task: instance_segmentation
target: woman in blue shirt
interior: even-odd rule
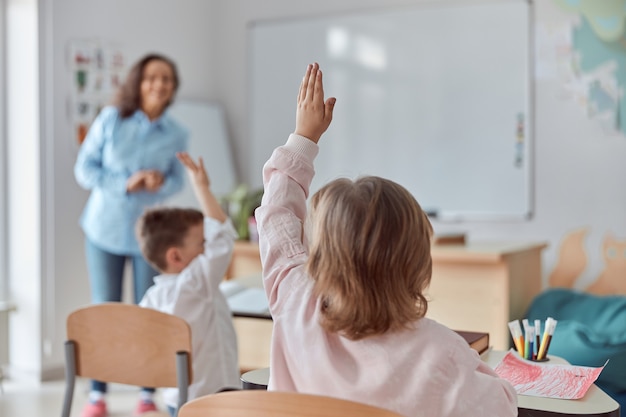
[[[128,259],[132,263],[134,299],[137,304],[151,285],[157,272],[144,260],[135,237],[135,224],[146,208],[157,205],[184,187],[184,168],[176,158],[176,152],[187,151],[188,131],[167,115],[166,110],[172,102],[179,83],[178,73],[174,62],[162,55],[150,54],[138,61],[131,69],[116,98],[114,106],[105,107],[94,121],[79,151],[74,170],[77,183],[91,193],[80,219],[80,224],[85,234],[86,259],[91,287],[92,302],[121,301],[125,263]],[[105,400],[106,384],[93,380],[90,401],[83,411],[82,417],[103,417],[107,414]],[[135,415],[155,409],[152,399],[152,389],[143,389]]]

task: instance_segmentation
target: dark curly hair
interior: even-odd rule
[[[144,70],[148,63],[155,60],[162,61],[168,64],[172,68],[174,87],[174,94],[179,86],[179,77],[176,65],[171,59],[159,54],[152,53],[145,56],[133,65],[128,74],[124,82],[119,88],[113,103],[118,109],[121,118],[127,118],[136,112],[140,107],[141,103],[140,88],[143,77]]]

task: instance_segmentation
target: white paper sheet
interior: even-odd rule
[[[225,296],[232,312],[235,313],[261,314],[269,312],[268,300],[263,289],[259,288],[248,287],[232,281],[225,281],[220,284],[220,289]]]

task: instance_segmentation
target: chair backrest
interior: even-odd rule
[[[188,367],[189,383],[192,379],[191,360],[191,330],[186,321],[178,317],[151,309],[123,303],[104,303],[81,308],[71,313],[67,320],[67,340],[75,344],[75,375],[102,381],[149,387],[177,387],[177,352],[185,352],[189,355]]]
[[[291,392],[283,392],[252,390],[242,390],[240,391],[231,391],[208,395],[189,401],[180,408],[178,417],[321,417],[402,417],[400,414],[381,408],[352,401],[329,397]]]

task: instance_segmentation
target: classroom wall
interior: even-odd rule
[[[152,49],[172,56],[179,64],[182,77],[180,97],[219,101],[224,104],[238,172],[241,178],[248,181],[261,173],[249,171],[248,96],[246,29],[249,22],[256,19],[310,16],[364,9],[419,4],[422,0],[322,0],[312,2],[285,0],[68,0],[39,1],[40,60],[42,91],[40,144],[43,148],[37,170],[42,170],[35,188],[41,186],[35,223],[42,221],[38,233],[43,242],[34,273],[25,284],[18,283],[24,276],[12,276],[12,287],[19,289],[18,311],[12,315],[11,366],[16,375],[21,371],[38,378],[61,377],[66,316],[73,309],[90,301],[83,252],[83,239],[77,220],[88,194],[75,184],[72,169],[77,150],[66,107],[70,82],[65,59],[65,48],[70,39],[95,37],[121,43],[129,62]],[[626,241],[626,189],[621,182],[626,176],[626,139],[623,134],[608,134],[597,121],[589,118],[585,107],[565,89],[553,46],[538,45],[536,55],[535,112],[535,216],[527,222],[434,224],[436,232],[465,231],[471,240],[523,241],[547,241],[550,245],[544,253],[544,279],[555,266],[561,240],[569,232],[583,226],[589,226],[590,238],[585,243],[588,247],[589,265],[577,286],[594,279],[604,266],[599,247],[607,231]],[[546,31],[562,32],[572,19],[571,13],[559,7],[551,0],[535,1],[536,35]],[[15,233],[11,237],[20,240],[18,247],[25,247],[26,242]],[[276,139],[277,145],[283,143],[290,131]],[[339,96],[336,111],[342,111]],[[22,224],[29,221],[22,216]]]
[[[580,14],[563,5],[586,3],[555,0],[534,1],[534,97],[535,120],[534,215],[530,221],[453,223],[434,222],[435,231],[440,233],[456,231],[465,232],[471,241],[547,241],[549,246],[544,253],[544,281],[556,266],[562,242],[568,234],[582,228],[587,230],[587,236],[576,243],[587,256],[581,262],[582,271],[568,285],[583,289],[607,269],[601,247],[610,234],[614,235],[616,250],[626,246],[626,190],[622,182],[626,176],[626,129],[619,131],[609,130],[601,119],[590,117],[590,104],[579,94],[588,78],[598,76],[592,72],[576,75],[578,51],[571,49],[572,26],[581,24]],[[229,39],[217,45],[218,95],[225,105],[242,177],[249,180],[262,174],[250,171],[246,162],[251,160],[248,126],[247,65],[246,28],[255,19],[275,19],[324,15],[334,13],[420,4],[422,0],[354,0],[305,2],[285,0],[217,0],[217,11],[220,17],[218,30],[223,39]],[[626,277],[625,261],[621,257],[621,276]],[[276,144],[282,144],[290,132],[285,132],[284,137],[276,138]],[[623,3],[615,17],[623,20]],[[336,112],[341,112],[341,97],[337,98]],[[442,4],[454,4],[454,1],[434,0]],[[621,92],[625,92],[622,77]]]

